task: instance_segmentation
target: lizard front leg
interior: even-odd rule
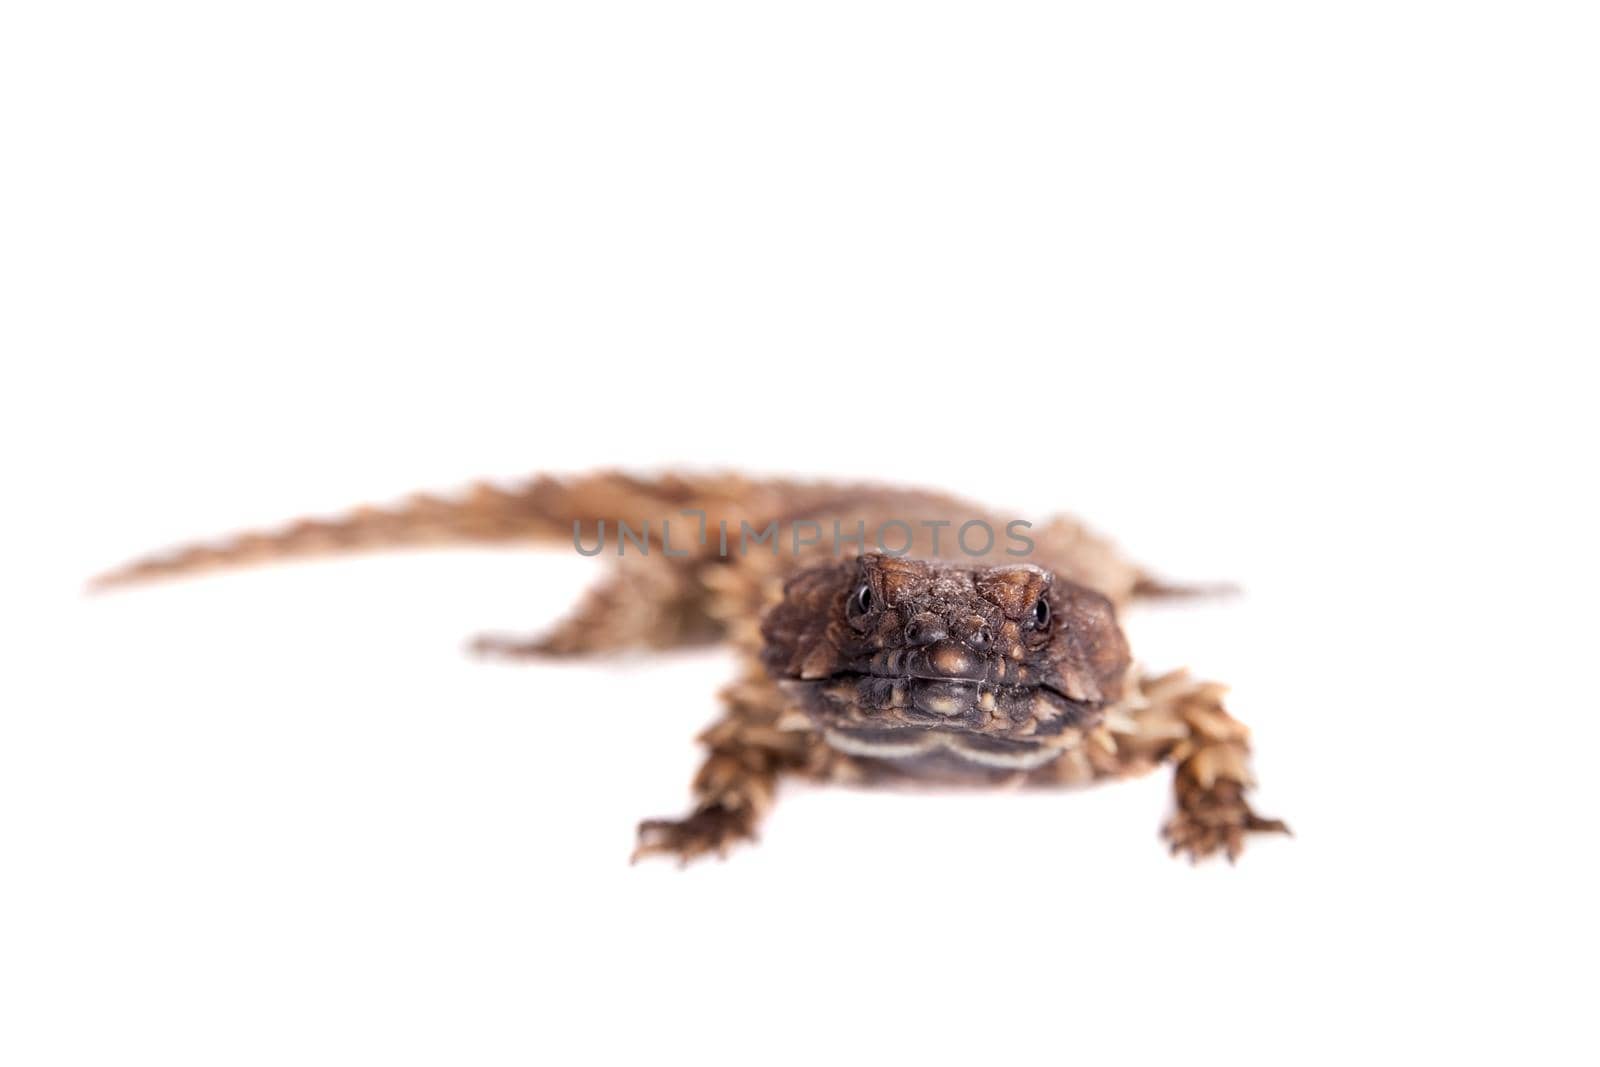
[[[682,819],[653,819],[640,822],[634,860],[654,854],[674,855],[683,863],[712,852],[724,857],[733,844],[755,838],[758,824],[772,804],[780,777],[793,774],[823,776],[840,772],[833,764],[842,759],[828,750],[814,731],[784,720],[785,703],[779,690],[766,678],[753,675],[723,692],[728,711],[699,738],[710,749],[693,781],[694,808]]]
[[[1141,681],[1140,695],[1131,711],[1133,733],[1125,739],[1134,752],[1158,756],[1174,765],[1175,812],[1161,831],[1174,854],[1185,853],[1194,861],[1222,851],[1232,862],[1240,855],[1247,834],[1263,832],[1288,833],[1285,822],[1260,816],[1250,806],[1245,795],[1254,782],[1249,766],[1249,729],[1225,710],[1222,699],[1225,687],[1215,682],[1197,682],[1181,670]]]
[[[1107,710],[1105,722],[1051,766],[1034,773],[1035,782],[1054,785],[1086,784],[1097,779],[1133,777],[1168,763],[1174,764],[1175,811],[1161,830],[1173,853],[1185,853],[1194,861],[1221,851],[1233,861],[1242,851],[1246,835],[1256,832],[1289,832],[1284,821],[1258,816],[1245,797],[1254,780],[1249,768],[1249,729],[1226,712],[1221,699],[1226,688],[1217,683],[1196,681],[1182,670],[1136,680],[1130,677],[1130,694]]]

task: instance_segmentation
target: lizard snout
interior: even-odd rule
[[[946,639],[919,650],[920,654],[914,660],[923,670],[918,672],[935,677],[976,681],[984,680],[987,676],[987,661],[970,643]]]

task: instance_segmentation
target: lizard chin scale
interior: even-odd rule
[[[916,679],[911,682],[911,698],[916,709],[923,712],[947,717],[962,715],[974,708],[977,702],[978,686],[970,683],[944,682],[934,680]]]

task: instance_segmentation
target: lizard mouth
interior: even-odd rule
[[[1077,742],[1075,734],[1070,744],[1061,742],[1062,734],[1051,742],[1043,740],[1022,741],[977,734],[935,729],[897,729],[881,730],[825,728],[822,736],[830,747],[845,754],[879,760],[896,761],[952,757],[959,763],[979,768],[1007,771],[1032,770],[1052,762]]]
[[[900,743],[912,744],[912,733],[990,737],[1030,745],[1049,744],[1071,732],[1096,725],[1102,713],[1099,705],[1072,699],[1050,687],[1038,684],[1010,685],[959,678],[911,676],[889,677],[867,673],[843,672],[820,680],[785,680],[783,687],[817,727],[844,737],[872,738],[874,745],[897,735]]]

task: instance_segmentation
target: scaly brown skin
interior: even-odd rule
[[[1222,708],[1220,685],[1192,681],[1182,671],[1150,678],[1133,671],[1117,611],[1137,596],[1187,592],[1157,581],[1070,517],[1026,528],[1031,550],[1018,559],[1022,541],[999,537],[975,546],[956,537],[963,524],[979,520],[1003,532],[1011,518],[941,494],[884,487],[751,479],[736,475],[667,475],[653,480],[602,472],[572,479],[538,478],[510,490],[481,485],[458,499],[419,496],[395,509],[362,509],[344,520],[314,521],[140,561],[95,580],[95,589],[259,561],[373,548],[468,543],[567,542],[578,525],[588,546],[601,519],[610,525],[605,554],[613,569],[562,624],[536,639],[479,638],[478,651],[516,657],[549,657],[727,641],[740,650],[746,666],[723,694],[724,715],[701,736],[709,752],[693,783],[694,807],[685,817],[642,822],[635,857],[662,853],[686,861],[752,839],[784,776],[862,783],[909,780],[1060,787],[1144,773],[1174,764],[1176,810],[1163,831],[1174,853],[1237,857],[1249,832],[1285,832],[1284,823],[1259,817],[1249,807],[1248,731]],[[648,555],[630,544],[618,555],[617,522],[655,534]],[[757,535],[776,521],[784,544],[738,546],[741,522]],[[887,534],[897,555],[874,550],[873,535],[892,519],[907,524]],[[808,546],[789,536],[810,523],[820,537]],[[661,543],[664,522],[672,523],[672,554]]]

